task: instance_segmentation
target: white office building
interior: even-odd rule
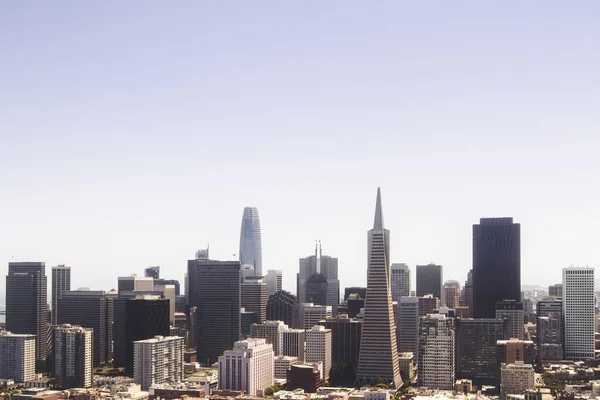
[[[401,297],[406,296],[410,296],[410,291],[411,287],[410,282],[410,270],[408,265],[403,263],[392,263],[391,268],[391,283],[392,301],[399,301]]]
[[[594,334],[595,330],[594,317],[594,269],[587,267],[570,267],[563,269],[563,307],[565,336],[564,351],[566,359],[576,360],[589,359],[594,359],[595,355],[595,339]]]
[[[250,338],[235,343],[232,350],[228,350],[218,359],[219,377],[219,389],[240,390],[251,396],[257,395],[257,393],[272,385],[274,381],[274,354],[272,344],[267,344],[265,339],[259,338]]]
[[[266,276],[265,281],[267,285],[267,297],[268,297],[277,292],[282,290],[282,270],[268,270]]]
[[[332,307],[323,305],[316,305],[312,303],[302,303],[300,306],[300,315],[302,327],[306,330],[310,329],[320,321],[332,317]]]
[[[444,390],[453,390],[455,379],[455,341],[454,318],[449,318],[442,314],[430,314],[421,318],[419,328],[418,378],[418,385],[429,389]]]
[[[306,363],[312,363],[323,362],[323,371],[324,379],[328,379],[332,363],[332,331],[320,325],[314,325],[311,329],[306,331]]]
[[[284,331],[288,330],[288,326],[282,321],[266,321],[261,324],[252,324],[250,328],[250,338],[261,338],[266,339],[266,343],[273,345],[274,354],[277,356],[282,355],[283,349],[283,341],[282,336]]]
[[[16,382],[21,383],[35,379],[36,375],[35,370],[35,340],[36,336],[31,334],[14,334],[8,331],[0,331],[0,379],[11,379]]]
[[[297,357],[299,362],[305,362],[305,353],[306,331],[303,329],[290,329],[282,332],[283,343],[282,350],[283,348],[282,355],[286,356]]]
[[[297,357],[283,356],[276,356],[274,362],[274,377],[277,379],[287,379],[287,371],[290,369],[291,365],[297,364],[299,362]]]
[[[174,383],[180,383],[183,379],[183,367],[185,344],[185,338],[174,336],[165,337],[161,336],[156,337],[144,340],[134,341],[134,381],[142,386],[142,390],[147,391],[153,384]]]
[[[83,388],[92,387],[93,329],[68,324],[64,324],[55,327],[53,333],[53,347],[54,357],[53,372],[54,378],[58,380],[63,388],[69,388],[74,387]]]

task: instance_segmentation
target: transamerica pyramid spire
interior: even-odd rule
[[[382,382],[399,387],[402,382],[399,370],[396,336],[396,329],[392,305],[389,268],[390,253],[389,248],[389,231],[384,228],[380,189],[378,187],[373,230],[368,231],[368,259],[367,288],[357,374],[357,384],[366,385]]]

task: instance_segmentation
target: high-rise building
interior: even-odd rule
[[[358,365],[358,361],[360,345],[362,322],[351,318],[344,314],[338,314],[336,317],[328,318],[322,322],[327,329],[331,330],[332,346],[331,360],[332,364],[341,363],[353,366],[355,370]]]
[[[250,338],[261,338],[265,339],[267,344],[272,344],[274,353],[276,356],[283,355],[283,332],[290,328],[281,321],[266,321],[259,324],[252,324],[250,328]]]
[[[36,376],[35,369],[35,344],[36,336],[31,334],[15,334],[9,331],[0,331],[0,379],[11,379],[16,382],[21,383],[33,380]]]
[[[113,326],[113,300],[103,291],[75,290],[63,292],[58,302],[58,318],[57,323],[61,325],[66,324],[78,325],[84,328],[91,328],[93,331],[93,366],[99,366],[111,362],[112,358]]]
[[[184,338],[175,336],[156,336],[156,337],[134,342],[134,379],[136,383],[140,384],[142,390],[147,391],[153,384],[174,383],[180,383],[183,379],[183,369],[185,345]]]
[[[155,278],[153,284],[154,282],[154,290],[157,290],[157,287],[163,287],[169,285],[173,285],[175,290],[175,294],[176,296],[180,296],[181,295],[180,290],[180,283],[178,280],[174,279]]]
[[[305,355],[307,363],[314,363],[323,362],[323,376],[326,380],[329,376],[332,364],[332,334],[331,330],[319,325],[315,325],[310,329],[306,331],[306,351]]]
[[[440,299],[429,294],[419,297],[418,298],[419,312],[419,316],[424,316],[428,314],[432,314],[433,313],[440,308],[441,304],[440,303]]]
[[[280,355],[275,357],[274,362],[274,377],[277,379],[287,379],[287,372],[291,367],[293,365],[299,362],[297,357],[293,357]]]
[[[114,366],[125,368],[126,373],[133,374],[134,355],[133,342],[148,339],[157,336],[169,336],[169,320],[170,316],[169,311],[169,301],[158,296],[143,295],[139,295],[131,298],[117,298],[113,300],[114,314],[113,336]]]
[[[66,389],[75,387],[80,388],[87,388],[92,386],[92,362],[93,330],[88,328],[66,324],[54,326],[53,333],[53,375],[60,383],[61,387]]]
[[[479,386],[484,385],[495,385],[497,372],[497,341],[507,339],[509,326],[508,319],[486,319],[456,318],[456,374],[458,378],[472,380],[474,384]]]
[[[467,313],[468,318],[473,317],[474,308],[473,301],[473,277],[472,270],[470,270],[467,275],[467,279],[461,293],[461,301],[460,299],[461,306],[467,306]]]
[[[548,289],[549,292],[549,296],[552,296],[562,298],[563,296],[563,285],[560,283],[556,283],[558,284],[550,285]]]
[[[280,320],[290,327],[295,328],[300,327],[299,303],[296,297],[287,291],[281,290],[270,296],[267,302],[266,311],[266,320]]]
[[[366,298],[366,287],[346,287],[344,291],[344,300],[346,300],[353,294],[358,295],[359,298],[364,299]]]
[[[247,278],[241,285],[241,306],[248,312],[255,312],[258,317],[258,323],[263,323],[266,319],[267,290],[267,286],[262,277],[257,276]]]
[[[41,371],[45,370],[48,351],[47,278],[45,274],[45,264],[41,262],[10,262],[8,274],[6,278],[6,330],[19,334],[32,334],[36,336],[36,370]]]
[[[540,365],[550,361],[560,360],[564,359],[564,329],[563,302],[555,297],[550,297],[539,301],[536,304],[537,328],[536,326],[537,336],[536,334],[538,353],[538,361]]]
[[[449,280],[444,283],[443,290],[443,297],[445,306],[451,309],[456,309],[456,307],[460,306],[460,283],[454,280]]]
[[[594,304],[595,300],[594,293],[594,269],[587,267],[571,267],[563,269],[563,308],[565,323],[565,341],[564,346],[565,358],[575,360],[590,359],[594,358],[595,343],[594,336],[595,329],[594,318]]]
[[[324,320],[332,316],[331,306],[317,305],[310,303],[303,303],[300,306],[301,328],[302,327],[307,330],[311,328],[319,323],[319,321]]]
[[[393,263],[391,266],[391,283],[392,301],[399,301],[400,297],[405,296],[410,296],[411,287],[410,276],[410,269],[408,265],[403,263]]]
[[[509,338],[523,339],[524,335],[524,315],[523,304],[524,303],[512,300],[507,300],[496,303],[496,318],[507,318],[509,325]]]
[[[306,331],[303,329],[289,329],[282,332],[282,354],[285,356],[297,357],[299,362],[305,362],[305,357]]]
[[[240,390],[252,396],[272,385],[274,381],[274,356],[272,345],[266,343],[265,339],[259,338],[257,339],[252,338],[235,342],[232,350],[225,351],[223,355],[218,358],[219,368],[219,389]]]
[[[500,394],[503,399],[507,398],[507,394],[520,394],[525,393],[526,390],[535,388],[535,375],[533,367],[531,364],[526,364],[521,361],[509,364],[502,363],[501,366]]]
[[[514,224],[512,218],[480,218],[480,224],[473,225],[473,298],[474,308],[473,317],[478,318],[494,318],[496,303],[506,300],[521,301],[520,266],[520,224]]]
[[[282,290],[282,270],[268,270],[266,276],[265,281],[267,285],[267,297],[269,297],[277,292]]]
[[[401,297],[397,305],[398,309],[397,314],[397,344],[398,352],[402,353],[407,352],[413,353],[414,357],[418,357],[419,320],[419,301],[417,297]]]
[[[396,331],[392,303],[390,279],[390,266],[389,231],[384,228],[380,190],[378,187],[373,229],[368,232],[368,257],[367,290],[357,373],[357,382],[361,385],[373,383],[379,379],[392,384],[397,387],[402,383],[399,370]]]
[[[160,279],[160,266],[148,266],[144,271],[144,275],[145,277],[149,277],[155,279]]]
[[[191,260],[188,263],[188,271],[190,291],[190,306],[196,306],[195,337],[198,362],[208,365],[212,364],[227,350],[231,349],[233,345],[241,336],[241,264],[237,261]]]
[[[56,325],[58,320],[58,301],[62,293],[71,289],[71,268],[63,265],[58,266],[52,267],[52,292],[51,313],[51,317],[52,325]]]
[[[256,207],[245,207],[243,213],[241,226],[240,241],[239,260],[242,265],[246,264],[254,266],[255,274],[261,276],[262,274],[262,255],[261,232],[259,214]]]
[[[331,305],[333,313],[337,313],[337,307],[339,303],[338,259],[330,256],[322,255],[322,248],[318,242],[315,249],[315,254],[299,260],[299,272],[297,276],[297,291],[299,302],[304,303],[312,302],[321,305]],[[318,295],[317,300],[312,301],[309,297],[308,289],[312,298]]]
[[[416,292],[417,296],[433,295],[433,297],[437,297],[443,303],[442,297],[443,295],[442,289],[443,281],[443,266],[431,263],[427,265],[416,265]]]
[[[452,390],[455,380],[455,341],[454,318],[449,318],[442,314],[430,314],[420,319],[419,334],[418,379],[418,385],[426,387],[430,389]]]

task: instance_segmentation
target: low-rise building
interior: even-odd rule
[[[505,398],[507,394],[519,394],[523,393],[527,390],[535,387],[535,375],[533,367],[531,364],[526,364],[521,361],[516,361],[514,364],[508,364],[502,363],[501,368],[501,373],[500,388],[501,396]]]

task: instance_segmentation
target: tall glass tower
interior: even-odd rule
[[[240,242],[239,258],[242,265],[248,264],[254,266],[255,274],[260,276],[262,273],[262,254],[261,235],[259,215],[256,207],[245,207],[243,214],[241,227]]]

